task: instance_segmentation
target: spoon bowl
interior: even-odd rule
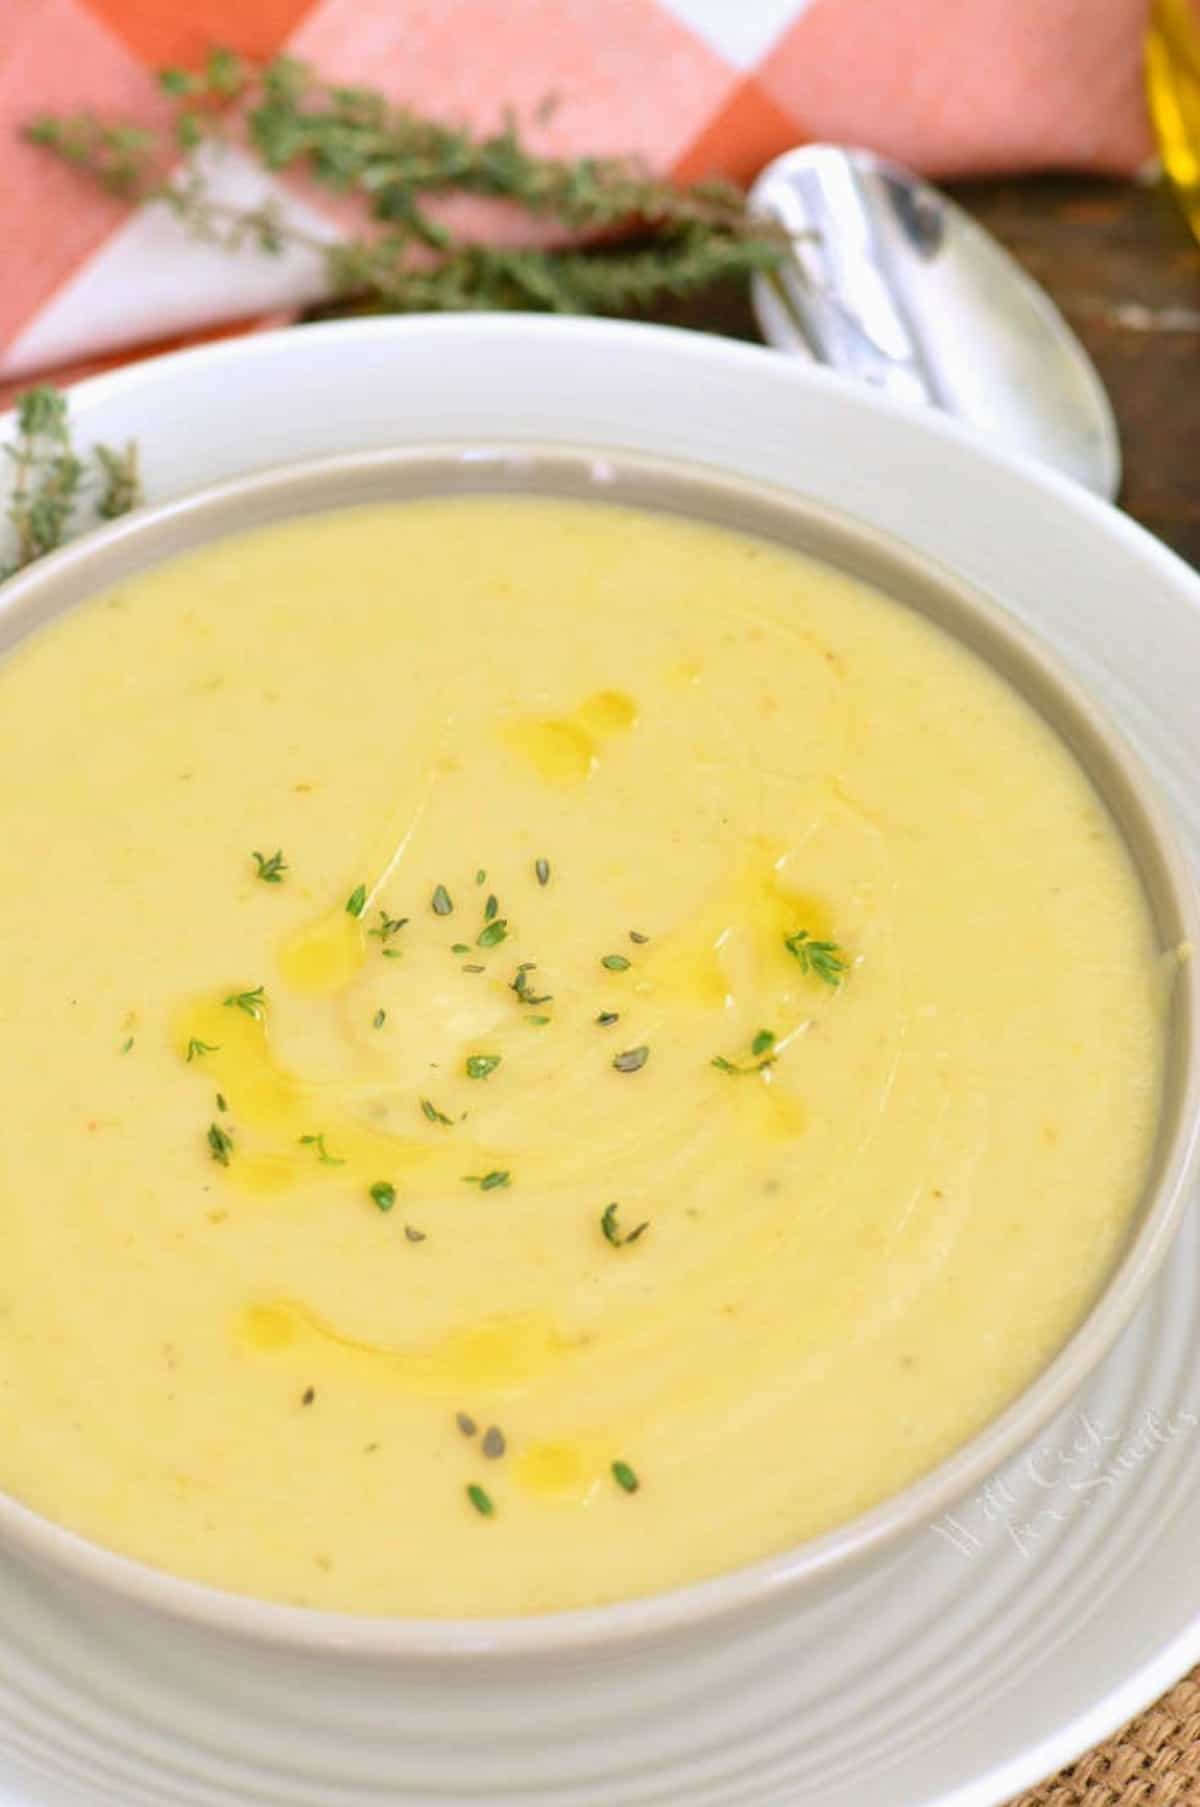
[[[793,256],[776,275],[755,278],[754,303],[760,327],[769,344],[794,355],[805,355],[883,389],[895,397],[943,408],[1011,452],[1049,464],[1107,500],[1116,495],[1121,475],[1119,442],[1111,406],[1090,358],[1044,290],[971,215],[921,177],[868,151],[815,143],[786,153],[764,169],[750,195],[754,208],[779,220],[795,235]]]

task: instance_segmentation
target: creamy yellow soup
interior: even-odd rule
[[[681,518],[552,500],[470,497],[341,511],[225,542],[141,576],[37,634],[0,667],[0,1487],[108,1547],[188,1577],[275,1600],[371,1614],[480,1616],[582,1607],[676,1586],[785,1548],[878,1502],[955,1448],[1035,1376],[1098,1292],[1138,1195],[1156,1126],[1163,1038],[1159,957],[1132,862],[1085,775],[1032,709],[953,639],[868,587],[772,546]]]

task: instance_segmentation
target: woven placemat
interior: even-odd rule
[[[1200,1807],[1200,1671],[1199,1667],[1158,1702],[1103,1745],[1089,1753],[1050,1780],[1016,1798],[1011,1807]]]

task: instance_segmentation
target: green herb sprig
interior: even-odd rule
[[[223,1166],[229,1166],[233,1147],[232,1137],[223,1127],[214,1121],[209,1126],[206,1139],[212,1158]]]
[[[534,1007],[553,1001],[552,994],[539,994],[532,990],[528,975],[537,968],[534,962],[521,962],[508,988],[516,994],[519,1004]]]
[[[91,456],[98,470],[99,486],[72,442],[67,398],[51,385],[29,389],[16,400],[16,440],[3,448],[13,467],[12,485],[6,512],[15,540],[15,556],[0,563],[0,581],[63,544],[79,502],[91,489],[94,511],[102,519],[112,519],[134,508],[142,499],[136,449],[131,443],[123,452],[103,445],[94,448]]]
[[[640,1482],[636,1473],[629,1464],[621,1460],[616,1460],[611,1465],[611,1473],[618,1486],[624,1491],[631,1494],[639,1490]]]
[[[649,1228],[649,1220],[642,1221],[626,1234],[621,1231],[618,1223],[619,1205],[615,1202],[608,1205],[601,1216],[600,1227],[605,1240],[613,1247],[627,1246],[637,1241]]]
[[[371,89],[324,83],[309,65],[284,55],[259,67],[218,48],[199,70],[163,69],[159,84],[177,103],[172,128],[165,136],[86,115],[37,117],[26,129],[27,138],[125,199],[168,207],[194,236],[231,250],[249,245],[271,255],[302,242],[323,258],[330,295],[363,311],[515,309],[565,313],[622,313],[778,266],[789,244],[782,227],[752,214],[740,188],[717,180],[680,186],[655,178],[633,157],[546,157],[531,150],[511,117],[499,131],[482,133],[417,114]],[[272,203],[241,208],[218,201],[193,154],[204,144],[227,137],[234,109],[253,152],[268,170],[294,172],[363,203],[369,230],[332,245],[297,228]],[[516,249],[458,243],[428,204],[458,192],[503,199],[587,245],[582,248]],[[164,177],[161,170],[182,149],[185,164]]]
[[[384,943],[388,941],[402,928],[408,923],[408,918],[394,918],[389,916],[385,910],[379,909],[380,922],[378,926],[371,928],[367,931],[368,936],[379,940]]]
[[[763,1029],[756,1034],[752,1041],[750,1050],[752,1058],[750,1063],[738,1064],[722,1056],[715,1056],[710,1064],[715,1068],[729,1075],[741,1075],[759,1073],[773,1064],[777,1058],[776,1051],[776,1037],[772,1031]]]
[[[784,944],[788,951],[798,962],[804,974],[813,976],[833,988],[840,987],[849,968],[849,961],[843,948],[834,941],[814,938],[808,930],[802,928],[784,938]]]
[[[313,1148],[320,1164],[330,1166],[339,1166],[347,1164],[343,1158],[334,1156],[327,1151],[324,1133],[304,1135],[297,1139],[300,1145]]]
[[[289,869],[281,850],[277,850],[274,854],[268,857],[255,850],[251,856],[256,866],[256,877],[263,882],[269,884],[280,884],[283,880],[283,876]]]
[[[238,1009],[256,1020],[261,1020],[265,1013],[266,1002],[264,986],[260,985],[250,990],[228,996],[223,1000],[224,1006]]]
[[[495,1512],[495,1506],[491,1497],[483,1487],[475,1483],[467,1485],[465,1492],[469,1501],[479,1515],[486,1518],[494,1516]]]

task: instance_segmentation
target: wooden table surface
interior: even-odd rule
[[[1200,253],[1166,185],[1116,183],[1073,177],[1048,177],[963,185],[952,191],[1010,249],[1050,293],[1087,346],[1112,399],[1121,436],[1125,476],[1120,501],[1123,508],[1194,564],[1200,566]],[[661,313],[657,318],[752,339],[758,336],[745,297],[725,294]]]

